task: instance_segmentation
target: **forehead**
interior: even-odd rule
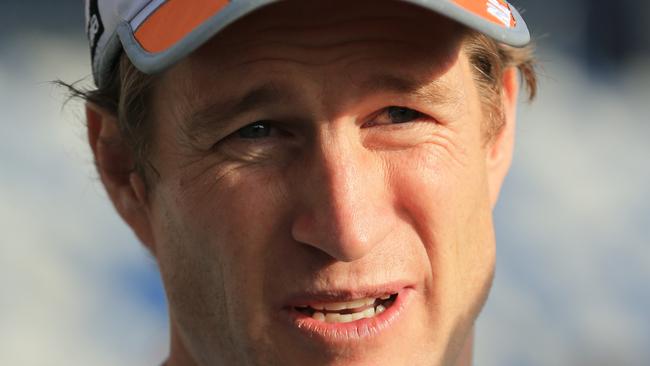
[[[244,18],[222,32],[173,68],[165,73],[160,84],[163,90],[173,90],[176,100],[194,101],[210,97],[242,94],[244,90],[258,89],[262,86],[286,87],[289,83],[296,94],[313,93],[327,94],[324,89],[329,85],[338,88],[347,83],[346,90],[391,86],[397,91],[399,84],[404,89],[434,80],[445,74],[458,59],[465,28],[430,11],[401,2],[379,0],[367,1],[315,1],[303,0],[280,2],[262,9]]]

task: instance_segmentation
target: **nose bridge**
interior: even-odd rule
[[[358,134],[348,133],[342,128],[325,128],[318,136],[308,164],[309,168],[304,171],[307,191],[302,196],[304,205],[296,217],[293,227],[294,238],[298,241],[317,248],[340,261],[354,261],[369,253],[386,235],[390,228],[387,224],[386,205],[387,199],[381,166],[358,141]]]
[[[363,199],[368,199],[371,192],[363,190],[364,182],[368,177],[368,167],[363,164],[363,157],[346,141],[340,138],[331,138],[323,142],[321,150],[322,154],[322,163],[321,167],[323,175],[323,190],[327,193],[320,197],[324,200],[317,205],[324,208],[316,213],[323,215],[322,221],[330,223],[333,231],[337,236],[358,241],[367,241],[367,226],[363,221],[363,212],[366,208],[362,203]]]

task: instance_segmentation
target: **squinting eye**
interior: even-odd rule
[[[408,108],[402,107],[398,107],[394,106],[386,109],[386,112],[391,122],[397,124],[410,122],[421,117],[423,115],[419,112]]]
[[[237,131],[237,136],[244,139],[256,139],[270,137],[272,128],[268,122],[259,121],[248,125],[242,128]]]

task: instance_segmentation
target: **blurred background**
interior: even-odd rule
[[[514,0],[528,22],[539,47],[541,83],[538,101],[520,106],[516,158],[495,214],[498,240],[497,274],[490,299],[478,322],[475,364],[493,366],[560,365],[650,365],[650,117],[650,2],[639,0]],[[86,143],[81,103],[71,102],[64,107],[65,93],[49,82],[56,79],[90,84],[89,54],[83,32],[83,11],[80,1],[2,1],[0,51],[0,365],[157,365],[167,354],[167,318],[164,297],[155,264],[112,209],[98,181]]]

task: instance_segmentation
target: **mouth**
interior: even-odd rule
[[[348,344],[376,337],[390,330],[407,312],[410,301],[414,292],[413,287],[400,287],[390,289],[350,292],[339,292],[315,293],[299,297],[301,300],[295,301],[290,305],[284,306],[284,313],[292,328],[309,339],[325,344],[334,345]]]
[[[343,302],[319,303],[294,307],[294,310],[312,318],[317,321],[328,323],[347,323],[367,318],[368,319],[372,318],[384,312],[392,306],[397,298],[398,292],[391,294],[386,294],[379,297],[370,297]]]

